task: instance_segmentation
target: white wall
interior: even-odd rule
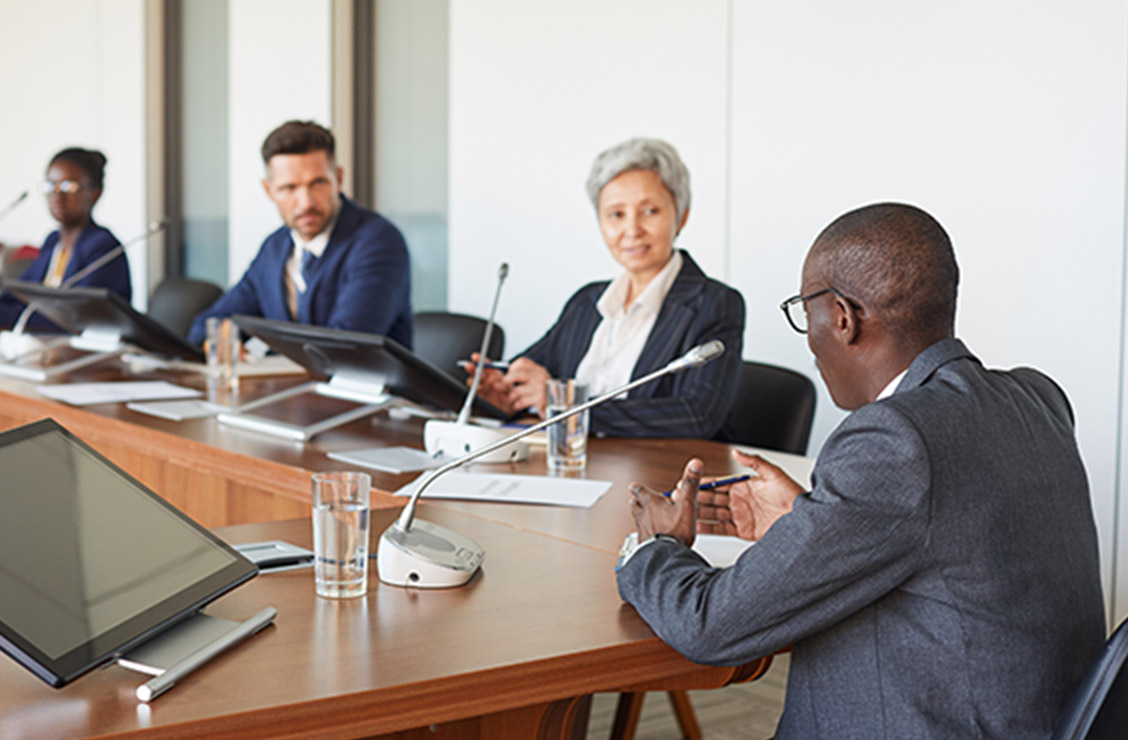
[[[104,193],[94,212],[94,218],[124,240],[144,231],[146,225],[143,6],[141,0],[70,0],[65,3],[31,3],[18,0],[0,0],[0,98],[7,101],[0,119],[0,141],[6,142],[0,177],[0,207],[6,206],[22,189],[34,189],[29,198],[0,225],[0,243],[39,245],[56,226],[37,187],[53,154],[68,145],[99,149],[108,157]],[[129,250],[135,305],[145,307],[147,295],[145,244]]]
[[[276,126],[290,119],[313,120],[331,127],[331,8],[329,0],[239,0],[229,5],[229,131],[229,279],[233,283],[239,279],[268,234],[283,224],[276,209],[263,192],[260,182],[264,175],[260,151],[263,140]]]
[[[677,2],[579,0],[567,3],[484,0],[472,3],[450,3],[450,192],[449,303],[451,310],[488,314],[499,262],[508,261],[511,269],[498,311],[509,352],[522,350],[552,324],[568,296],[587,281],[614,276],[619,271],[603,243],[583,184],[596,153],[631,136],[655,136],[673,141],[690,168],[694,195],[689,222],[677,243],[690,249],[705,271],[719,274],[725,255],[725,69],[726,65],[725,4],[722,0],[685,4]]]
[[[1079,441],[1090,472],[1106,588],[1111,600],[1115,537],[1123,281],[1128,2],[930,2],[800,0],[790,3],[661,0],[551,4],[496,0],[451,9],[451,310],[487,311],[493,270],[502,259],[514,267],[499,314],[516,351],[550,325],[566,298],[583,282],[617,272],[602,246],[581,183],[598,149],[634,134],[666,137],[682,151],[694,178],[694,210],[682,241],[711,273],[741,289],[749,305],[744,357],[791,366],[818,378],[804,340],[788,328],[777,305],[797,290],[802,258],[814,237],[834,216],[869,201],[898,200],[920,204],[949,229],[963,272],[958,332],[988,365],[1032,364],[1048,371],[1068,389],[1077,413]],[[811,449],[814,453],[841,418],[819,383],[820,403]],[[1116,615],[1128,613],[1128,580],[1116,595]]]

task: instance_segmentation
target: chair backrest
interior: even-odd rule
[[[807,376],[789,369],[761,363],[744,361],[737,395],[727,418],[714,439],[725,442],[777,450],[797,454],[806,454],[815,409],[816,397],[815,386]]]
[[[464,314],[441,312],[421,312],[414,315],[414,353],[459,380],[466,378],[465,372],[455,363],[459,360],[469,358],[471,354],[480,350],[483,335],[487,321],[481,318]],[[504,351],[504,330],[495,323],[488,353],[489,359],[501,359]]]
[[[1124,669],[1128,661],[1128,619],[1119,625],[1108,641],[1102,653],[1093,664],[1058,719],[1053,736],[1054,740],[1108,740],[1123,738],[1128,734],[1128,670]]]
[[[5,246],[0,254],[0,276],[7,278],[19,278],[37,257],[39,252],[38,248],[31,246]]]
[[[167,278],[155,288],[150,298],[147,315],[165,326],[180,337],[186,339],[193,319],[212,304],[223,294],[223,290],[215,284],[200,280],[180,278]]]

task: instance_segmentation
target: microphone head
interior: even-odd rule
[[[690,350],[685,356],[689,367],[697,367],[705,364],[715,359],[723,354],[725,350],[724,344],[719,340],[714,339]]]
[[[506,279],[508,274],[509,268],[508,263],[502,262],[499,268],[498,275],[499,282]]]
[[[686,369],[703,365],[719,357],[726,350],[721,340],[711,340],[688,351],[681,357],[671,362],[666,368],[666,372],[679,372]]]

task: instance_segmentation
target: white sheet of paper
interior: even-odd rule
[[[175,385],[164,381],[127,381],[123,382],[89,383],[75,383],[55,385],[41,385],[36,388],[37,392],[46,397],[73,405],[90,405],[106,403],[117,403],[138,400],[147,400],[197,397],[202,395],[200,391]]]
[[[127,404],[127,408],[139,412],[174,421],[207,417],[230,409],[224,406],[210,403],[202,399],[189,399],[187,400],[155,401],[151,402],[131,402]]]
[[[331,459],[395,474],[434,469],[449,460],[436,458],[419,449],[398,446],[393,447],[368,448],[349,451],[331,452],[327,455]]]
[[[741,539],[733,536],[705,534],[698,534],[695,538],[693,549],[715,567],[727,567],[733,565],[741,554],[750,547],[756,545],[754,541]]]
[[[455,471],[440,478],[424,492],[423,498],[473,500],[500,502],[546,504],[589,509],[612,485],[610,481],[502,474],[491,474]],[[409,496],[427,473],[397,491],[396,495]]]

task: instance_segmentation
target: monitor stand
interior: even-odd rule
[[[312,381],[265,397],[240,406],[232,411],[219,414],[217,418],[222,423],[292,440],[305,442],[320,433],[374,414],[382,410],[403,406],[407,402],[384,392],[383,384],[374,384],[368,377],[359,377],[346,372],[336,373],[328,382]],[[269,405],[305,394],[312,394],[359,403],[360,407],[343,412],[314,423],[305,425],[287,422],[251,412]]]
[[[52,380],[78,369],[120,356],[125,353],[127,347],[118,333],[87,329],[81,335],[57,337],[26,352],[0,362],[0,375],[38,382]],[[8,337],[17,336],[9,332]]]
[[[145,702],[154,698],[175,683],[176,679],[199,667],[231,647],[261,630],[272,622],[278,612],[272,607],[268,607],[246,621],[239,622],[207,615],[201,611],[162,632],[117,660],[121,667],[158,677],[169,674],[164,686],[152,687],[160,681],[152,681],[138,688],[138,698]]]

